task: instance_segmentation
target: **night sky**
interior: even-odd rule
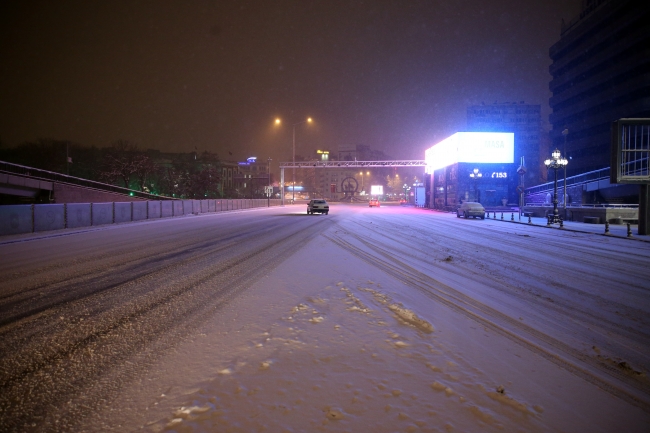
[[[313,116],[315,123],[296,126],[296,153],[306,155],[317,149],[335,149],[356,144],[368,145],[397,159],[423,159],[425,148],[466,127],[466,107],[472,104],[521,101],[542,105],[543,127],[548,128],[549,47],[559,40],[561,20],[573,18],[579,11],[579,0],[505,0],[241,1],[178,0],[170,1],[5,0],[0,7],[0,140],[5,147],[40,138],[52,138],[103,147],[120,138],[142,147],[174,152],[215,151],[222,159],[241,160],[253,154],[263,160],[291,160],[292,124]],[[272,123],[277,116],[284,120],[279,128]]]

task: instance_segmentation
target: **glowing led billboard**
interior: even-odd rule
[[[514,163],[514,133],[496,132],[458,132],[433,146],[425,151],[426,172],[431,173],[435,170],[460,162],[475,163]]]
[[[383,185],[372,185],[371,188],[371,195],[374,196],[378,196],[383,195]]]

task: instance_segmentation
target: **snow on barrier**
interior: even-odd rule
[[[113,223],[113,203],[92,203],[91,211],[91,215],[92,225],[94,226],[98,225],[111,224]]]
[[[0,206],[0,236],[54,230],[66,228],[75,228],[117,223],[129,222],[164,217],[176,217],[193,213],[209,213],[252,208],[281,205],[281,199],[229,199],[211,200],[202,200],[145,201],[131,202],[87,203],[14,205]]]
[[[65,204],[38,204],[34,206],[34,232],[38,232],[61,229],[65,228]]]

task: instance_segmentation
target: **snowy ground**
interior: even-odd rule
[[[463,432],[482,431],[563,432],[650,431],[650,329],[648,325],[650,243],[487,220],[459,220],[452,215],[408,208],[389,207],[333,206],[330,215],[303,216],[303,205],[255,213],[260,221],[277,214],[293,224],[320,224],[294,253],[285,253],[279,263],[259,262],[265,273],[257,274],[219,310],[177,339],[166,353],[151,360],[106,397],[106,402],[69,425],[77,431],[161,431],[278,432],[289,431]],[[215,265],[198,261],[187,272],[196,273]],[[199,218],[204,222],[224,220],[223,216]],[[120,359],[118,369],[138,359]],[[110,380],[110,370],[101,381]]]

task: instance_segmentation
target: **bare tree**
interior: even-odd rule
[[[100,174],[101,179],[109,183],[115,184],[120,180],[125,188],[131,188],[131,183],[135,181],[137,189],[144,191],[146,186],[147,180],[153,176],[156,170],[154,162],[143,152],[138,149],[137,145],[125,140],[121,139],[116,141],[106,150]]]
[[[147,182],[154,174],[156,170],[156,167],[153,161],[146,154],[142,153],[136,153],[133,157],[131,162],[133,169],[133,176],[137,179],[140,190],[145,191],[146,186]]]

